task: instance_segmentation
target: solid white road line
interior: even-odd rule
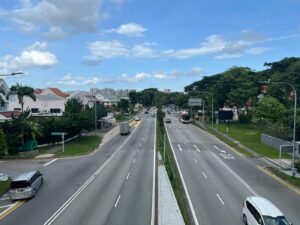
[[[196,164],[197,164],[197,161],[194,157],[193,159]]]
[[[59,215],[72,203],[85,188],[89,185],[106,166],[114,157],[124,146],[129,140],[130,139],[137,129],[134,129],[134,130],[131,135],[126,138],[125,140],[113,154],[101,165],[95,173],[91,175],[87,181],[68,199],[50,218],[44,223],[44,225],[48,225],[52,224]]]
[[[240,182],[253,194],[256,196],[259,196],[245,181],[237,174],[226,164],[217,156],[212,152],[211,153],[225,168]]]
[[[195,210],[192,203],[189,193],[186,186],[185,181],[182,174],[177,158],[169,135],[167,128],[166,131],[170,144],[175,161],[177,166],[182,183],[185,191],[186,195],[191,211],[195,225],[199,225],[199,223],[196,215]]]
[[[180,145],[178,143],[178,147],[181,152],[182,152],[182,149]]]
[[[43,166],[47,166],[56,161],[58,158],[56,158],[51,161],[43,165]]]
[[[223,206],[224,204],[224,203],[222,199],[219,195],[220,194],[216,194]]]
[[[199,153],[201,152],[199,148],[195,145],[194,146]]]
[[[116,208],[119,202],[121,195],[119,195],[117,200],[114,206]]]
[[[156,124],[156,119],[155,117],[155,121],[154,138],[154,148],[153,165],[153,178],[152,195],[152,210],[151,225],[154,225],[155,223],[155,195],[156,179],[156,131],[157,127],[156,129],[157,123]]]
[[[1,206],[0,209],[4,208],[8,208],[14,204],[10,204],[10,205]]]
[[[206,180],[208,178],[204,171],[202,171],[202,173]]]
[[[136,157],[133,161],[133,165],[135,163],[136,159]]]
[[[129,175],[130,177],[130,172],[129,172],[126,178],[128,181]]]
[[[222,151],[216,146],[213,147],[219,151]]]

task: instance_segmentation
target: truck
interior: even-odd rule
[[[121,122],[119,125],[120,134],[122,135],[126,135],[130,133],[130,127],[128,122]]]

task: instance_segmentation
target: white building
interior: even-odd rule
[[[84,92],[76,92],[72,94],[67,98],[67,100],[70,99],[74,98],[80,101],[81,101],[84,106],[84,107],[88,107],[90,108],[94,107],[94,102],[96,101],[100,102],[100,100],[99,100],[94,96]]]
[[[0,112],[4,112],[8,111],[8,100],[6,100],[6,96],[10,90],[6,83],[3,79],[0,79],[0,89],[3,93],[4,91],[4,94],[0,93],[0,95],[2,99],[3,101],[4,99],[4,104],[0,104]]]
[[[118,97],[114,95],[104,94],[97,93],[95,96],[105,107],[110,107],[114,105],[117,105],[120,100]]]
[[[24,110],[29,109],[31,113],[31,116],[62,116],[65,109],[66,98],[58,96],[49,94],[45,95],[40,94],[36,94],[36,101],[34,101],[30,98],[28,97],[24,97]],[[21,105],[20,105],[16,96],[10,96],[9,103],[9,111],[21,111]]]

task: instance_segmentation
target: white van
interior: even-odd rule
[[[292,225],[286,218],[280,210],[272,203],[268,200],[262,197],[252,196],[251,197],[247,197],[244,203],[242,212],[243,214],[243,221],[245,225]]]
[[[35,196],[37,191],[41,186],[43,183],[43,175],[38,171],[30,171],[32,172],[27,172],[22,174],[18,176],[11,182],[9,191],[10,197],[13,200],[17,200],[22,199],[31,198]]]

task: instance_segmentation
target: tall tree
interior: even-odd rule
[[[12,86],[10,89],[9,93],[7,95],[7,100],[10,96],[14,95],[17,96],[19,104],[21,105],[21,111],[23,114],[24,108],[24,97],[28,97],[35,101],[36,101],[36,97],[33,88],[28,86],[23,86],[17,83],[17,84]]]

